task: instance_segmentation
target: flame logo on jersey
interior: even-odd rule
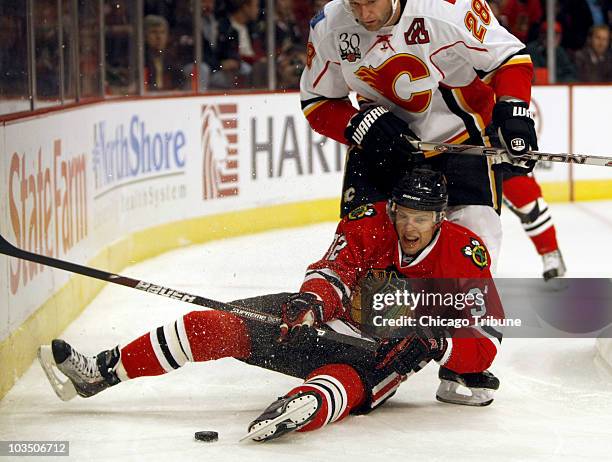
[[[306,63],[308,69],[310,69],[315,56],[316,56],[316,51],[313,44],[309,41],[307,44]]]
[[[429,107],[432,97],[432,91],[428,90],[416,92],[410,92],[411,83],[429,77],[430,71],[424,62],[416,56],[408,54],[398,54],[388,59],[376,68],[362,66],[354,73],[357,77],[388,99],[408,111],[416,113],[422,113]]]
[[[477,240],[472,238],[471,241],[471,246],[465,246],[462,250],[463,255],[471,258],[471,260],[477,267],[481,269],[485,268],[488,264],[488,258],[486,250],[484,246]]]

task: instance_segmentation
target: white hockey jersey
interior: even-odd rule
[[[346,144],[344,128],[355,111],[346,98],[352,90],[357,93],[360,104],[382,104],[405,120],[420,139],[458,143],[486,143],[483,133],[490,120],[495,97],[506,95],[529,101],[532,67],[529,55],[520,53],[525,46],[498,23],[484,0],[406,0],[399,22],[372,33],[360,25],[342,0],[333,0],[312,19],[307,54],[307,65],[301,77],[302,108],[313,129]]]

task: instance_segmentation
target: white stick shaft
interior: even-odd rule
[[[530,151],[521,158],[527,160],[546,161],[584,165],[591,165],[612,167],[612,157],[604,156],[598,156],[587,154],[556,153],[547,153],[536,151]],[[421,141],[414,144],[422,151],[426,153],[433,151],[443,153],[463,154],[500,157],[508,154],[505,149],[470,145],[440,143]]]

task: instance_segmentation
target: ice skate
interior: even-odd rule
[[[248,433],[240,441],[251,439],[255,441],[265,441],[277,438],[285,434],[295,430],[307,424],[314,416],[321,405],[321,400],[317,394],[312,392],[301,392],[288,397],[280,397],[265,409],[263,413],[256,419],[250,423]]]
[[[59,339],[54,339],[51,345],[44,345],[38,348],[38,359],[49,381],[58,397],[64,401],[72,400],[77,394],[83,397],[90,397],[120,382],[114,369],[119,361],[120,355],[118,347],[101,352],[97,356],[87,357],[78,352],[67,343]],[[60,376],[56,371],[62,372]],[[63,380],[64,375],[68,380]]]
[[[499,387],[499,380],[493,374],[488,371],[477,373],[458,374],[442,366],[439,371],[440,384],[436,394],[436,399],[441,402],[473,406],[487,406],[493,402],[493,394]],[[458,393],[459,386],[466,388],[470,394]]]
[[[555,278],[559,278],[565,275],[566,271],[566,267],[560,251],[558,249],[551,252],[542,255],[543,265],[543,277],[545,281]]]

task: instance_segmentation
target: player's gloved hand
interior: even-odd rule
[[[411,130],[406,122],[382,106],[370,106],[354,115],[349,121],[344,134],[349,142],[362,147],[367,153],[388,154],[395,153],[399,155],[406,154],[418,154],[422,153],[410,141],[420,141],[415,133]]]
[[[321,299],[313,293],[307,292],[301,292],[290,295],[288,299],[282,306],[282,322],[280,326],[280,336],[278,340],[281,342],[286,341],[291,341],[299,337],[301,332],[308,328],[315,326],[323,322],[324,316],[323,303]]]
[[[448,346],[444,332],[434,334],[432,331],[423,331],[412,334],[406,337],[386,339],[381,343],[376,353],[377,369],[389,367],[402,376],[413,372],[417,372],[425,366],[431,360],[440,360],[443,356]]]
[[[499,138],[501,142],[510,155],[515,157],[519,157],[530,150],[538,150],[537,138],[534,121],[527,102],[517,101],[499,101],[494,105],[492,122],[497,128]]]

